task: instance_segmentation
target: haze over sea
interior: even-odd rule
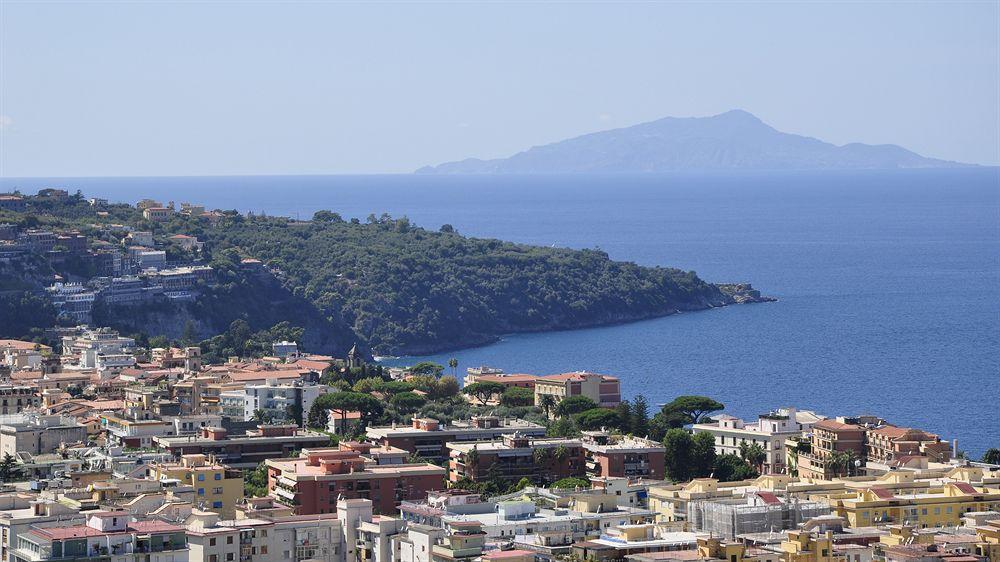
[[[51,185],[131,204],[143,197],[305,218],[321,208],[352,218],[387,212],[433,229],[450,222],[460,233],[549,246],[599,247],[616,259],[691,269],[710,282],[747,281],[780,302],[731,307],[618,326],[563,332],[511,335],[496,344],[430,356],[392,359],[386,363],[400,365],[426,359],[445,364],[450,357],[458,358],[461,369],[484,364],[515,372],[546,374],[584,369],[619,376],[626,396],[642,393],[655,405],[682,394],[705,394],[726,403],[726,413],[750,417],[776,407],[794,406],[828,415],[878,414],[895,423],[920,427],[960,441],[958,447],[977,457],[989,446],[1000,446],[1000,168],[829,172],[767,172],[594,176],[352,176],[0,179],[0,188],[30,191]]]

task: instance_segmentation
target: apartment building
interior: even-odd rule
[[[244,495],[244,484],[242,472],[220,464],[203,454],[182,455],[180,462],[155,462],[149,465],[149,478],[161,482],[191,486],[194,492],[194,502],[200,509],[214,511],[226,518],[234,518],[236,504]]]
[[[186,454],[200,454],[211,455],[219,462],[235,468],[252,468],[267,459],[286,457],[293,451],[327,446],[330,442],[329,436],[311,431],[301,430],[296,425],[260,425],[256,431],[249,431],[244,435],[229,435],[227,431],[220,427],[204,427],[197,435],[181,436],[154,437],[153,444],[177,459]]]
[[[447,443],[450,452],[449,463],[449,480],[454,483],[466,478],[477,482],[495,477],[513,484],[526,477],[534,483],[553,482],[566,477],[583,477],[586,473],[586,456],[582,441],[575,439],[555,439],[533,438],[517,433],[505,435],[499,441],[463,443]]]
[[[897,427],[889,425],[875,428],[871,428],[866,431],[866,459],[875,463],[888,463],[900,457],[907,456],[926,456],[930,460],[938,462],[947,462],[951,457],[951,444],[942,441],[939,436],[918,429]]]
[[[246,385],[242,390],[229,390],[219,396],[223,414],[231,418],[243,421],[252,421],[256,415],[261,415],[272,422],[279,423],[300,423],[291,416],[296,413],[303,422],[311,408],[315,400],[328,391],[328,386],[315,384],[304,384],[300,379],[290,383],[281,383],[276,379],[268,379],[265,384]]]
[[[811,411],[799,411],[794,408],[786,408],[760,415],[754,423],[748,423],[734,416],[722,415],[708,423],[698,423],[693,425],[693,432],[698,433],[709,433],[715,438],[717,455],[731,454],[739,456],[742,444],[751,445],[759,445],[765,453],[765,459],[760,468],[762,473],[783,474],[786,469],[785,440],[793,436],[800,436],[811,430],[815,423],[824,418]]]
[[[54,524],[71,525],[81,524],[85,521],[78,508],[50,499],[41,499],[35,494],[24,492],[0,494],[0,562],[14,562],[10,552],[18,545],[18,536],[37,526],[49,526]]]
[[[143,217],[147,220],[158,222],[163,222],[169,220],[174,211],[172,208],[166,207],[148,207],[143,210]]]
[[[187,539],[183,528],[158,520],[134,520],[126,511],[98,511],[87,513],[85,525],[36,527],[18,536],[17,546],[11,552],[11,562],[41,562],[51,560],[66,560],[102,562],[188,562]]]
[[[865,444],[866,438],[866,429],[860,425],[846,421],[826,419],[816,422],[812,429],[809,451],[798,454],[797,467],[799,477],[826,480],[839,476],[856,473],[850,466],[843,464],[857,461],[859,467],[863,464],[866,452]]]
[[[616,477],[645,478],[661,481],[665,475],[665,460],[666,450],[662,443],[634,436],[613,435],[605,432],[584,432],[582,443],[586,454],[588,474],[593,477]]]
[[[61,445],[87,442],[87,428],[72,419],[57,415],[43,415],[34,412],[10,416],[0,424],[0,458],[7,454],[15,455],[20,452],[36,455],[55,452]]]
[[[500,418],[496,416],[475,416],[468,421],[456,421],[451,424],[442,424],[431,418],[413,418],[411,426],[399,426],[369,427],[366,434],[368,439],[383,446],[399,448],[429,460],[442,460],[448,458],[448,443],[460,443],[500,439],[509,434],[518,433],[527,437],[543,437],[547,429],[539,424],[518,419]]]
[[[40,394],[36,385],[24,385],[0,384],[0,415],[20,414],[25,409],[38,407],[41,403]]]
[[[565,398],[575,396],[583,396],[591,399],[601,407],[614,408],[621,403],[620,384],[619,378],[582,371],[577,372],[539,377],[535,380],[535,406],[541,405],[543,396],[547,395],[552,397],[557,403]]]
[[[133,338],[121,337],[118,332],[108,328],[88,329],[77,335],[63,336],[62,341],[62,352],[61,361],[63,365],[73,365],[83,369],[98,369],[101,362],[119,364],[123,367],[133,366],[135,362],[133,354],[137,346]]]
[[[969,513],[987,511],[1000,511],[1000,490],[967,482],[951,481],[940,486],[910,489],[891,489],[876,485],[843,497],[834,496],[829,499],[836,514],[845,518],[851,526],[863,526],[893,523],[905,523],[919,528],[957,526],[961,525],[963,516]]]
[[[298,459],[267,459],[270,495],[278,501],[293,507],[298,515],[335,513],[338,498],[371,500],[376,513],[386,514],[395,513],[401,501],[423,499],[428,491],[443,489],[446,470],[430,463],[407,463],[408,453],[399,449],[374,449],[370,444],[342,443],[339,448],[314,448],[302,450]]]

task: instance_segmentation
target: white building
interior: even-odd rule
[[[300,382],[279,384],[278,379],[267,379],[265,384],[249,384],[243,390],[227,391],[220,394],[221,407],[225,417],[249,421],[253,420],[256,412],[261,411],[273,422],[286,422],[291,421],[290,413],[297,407],[304,421],[316,399],[329,390],[326,385],[304,384]]]
[[[284,358],[297,355],[298,351],[296,342],[282,341],[272,343],[273,354],[277,357]]]
[[[707,432],[714,436],[716,453],[720,455],[727,454],[740,455],[741,444],[759,445],[765,453],[765,459],[762,468],[763,473],[785,473],[785,452],[784,443],[787,438],[804,434],[810,431],[815,423],[826,418],[811,411],[799,411],[790,407],[760,415],[754,423],[748,423],[734,416],[724,415],[718,416],[713,422],[694,424],[693,429],[695,433]]]
[[[63,337],[61,362],[65,365],[74,365],[80,368],[93,369],[99,368],[102,363],[106,366],[127,367],[135,364],[132,354],[136,348],[134,339],[119,336],[118,332],[107,328],[92,329],[84,330],[80,335]],[[131,362],[127,359],[120,357],[126,355],[131,356]]]

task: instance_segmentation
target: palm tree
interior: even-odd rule
[[[758,472],[762,472],[762,468],[765,460],[766,460],[766,453],[762,447],[758,443],[749,444],[743,441],[740,445],[740,455],[751,467],[755,468]]]
[[[448,361],[448,365],[452,370],[452,374],[457,377],[457,372],[458,360],[455,358],[450,358]]]
[[[540,407],[542,408],[545,414],[546,418],[550,417],[550,410],[557,404],[553,396],[548,394],[543,394],[540,399],[539,402]]]

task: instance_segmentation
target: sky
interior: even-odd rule
[[[503,157],[533,146],[599,130],[626,126],[667,116],[705,116],[741,107],[775,127],[839,144],[854,142],[899,144],[926,156],[983,164],[1000,165],[1000,2],[647,2],[627,3],[439,2],[21,2],[0,0],[0,177],[28,177],[291,174],[406,173],[424,165],[472,157]]]

